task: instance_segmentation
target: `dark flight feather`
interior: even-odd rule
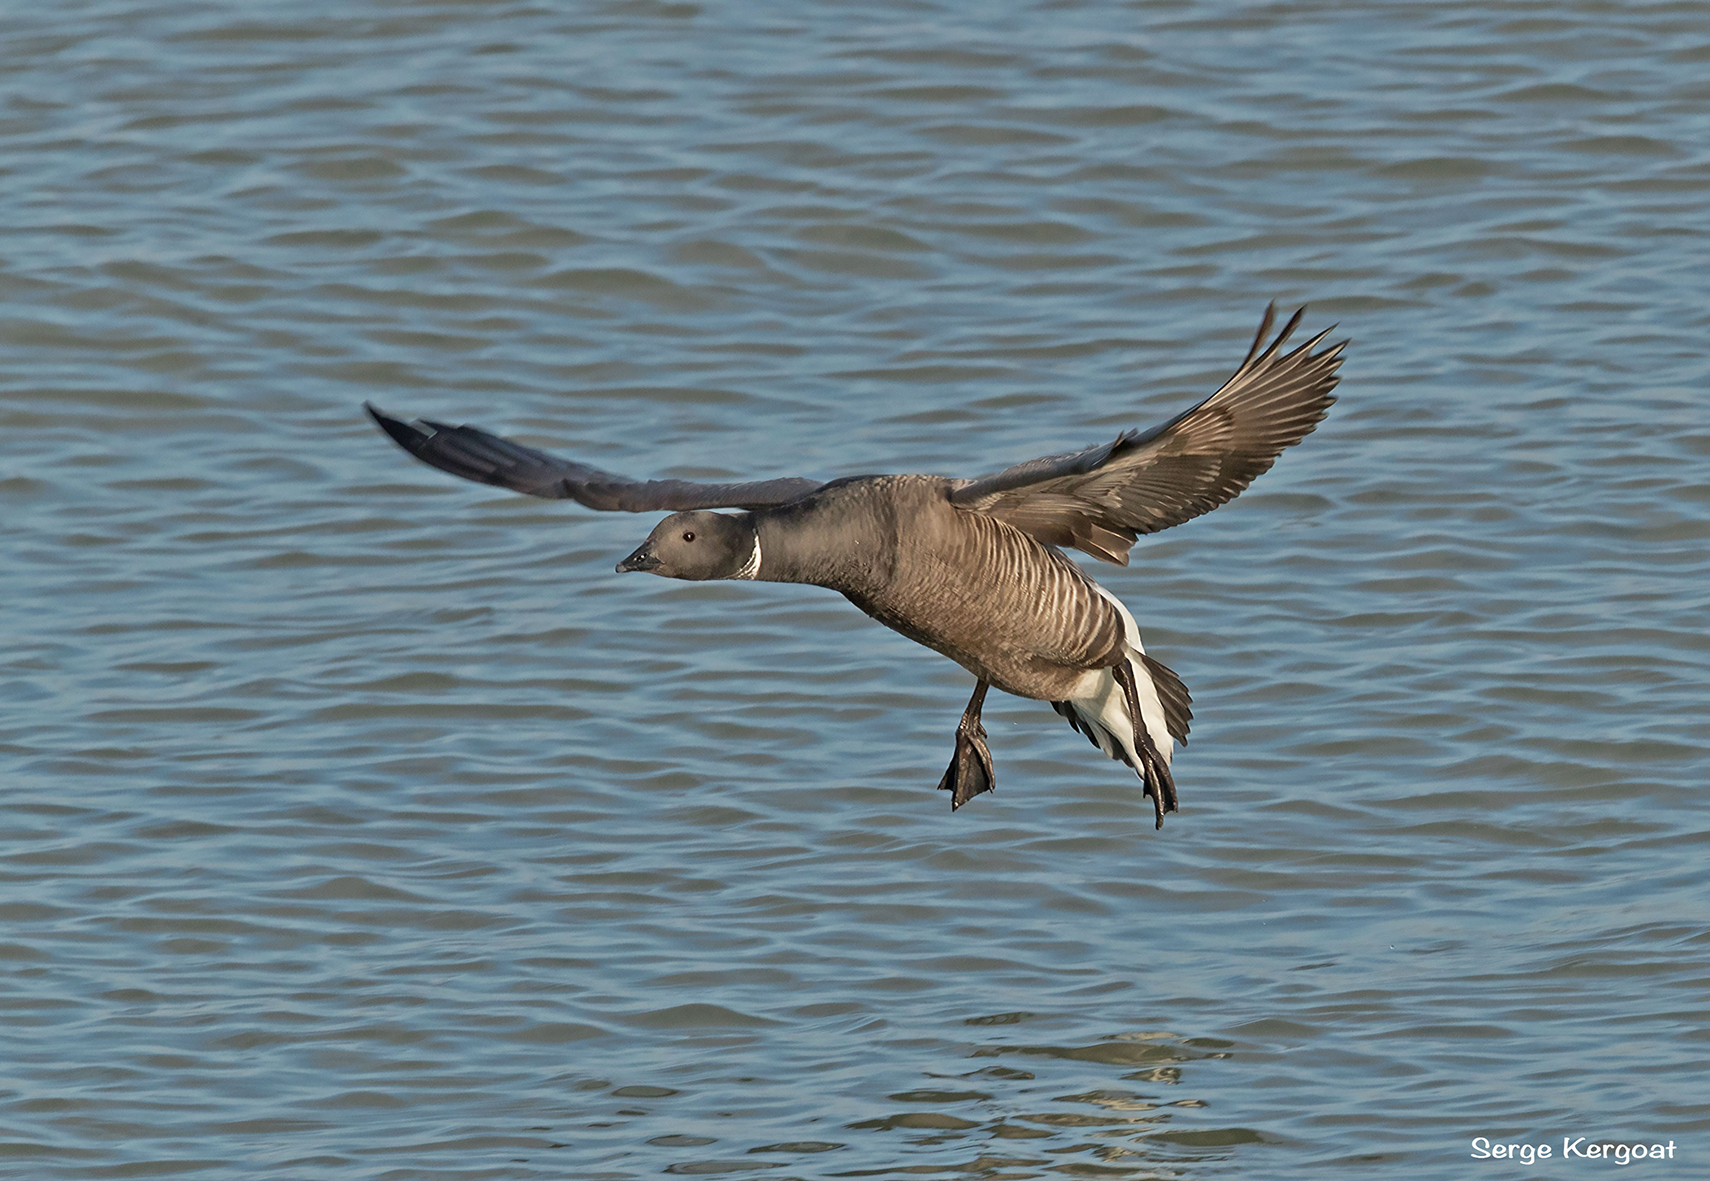
[[[790,503],[822,487],[822,482],[799,477],[730,484],[708,484],[676,479],[637,481],[528,447],[469,425],[453,426],[428,420],[410,424],[386,415],[365,402],[365,410],[394,441],[424,463],[463,478],[549,499],[571,499],[595,510],[642,512],[721,508],[757,509]]]
[[[1322,333],[1284,355],[1280,350],[1300,322],[1304,309],[1296,312],[1275,339],[1264,345],[1275,318],[1274,305],[1268,307],[1251,349],[1235,374],[1213,396],[1156,428],[1125,433],[1113,441],[1076,452],[1032,460],[958,486],[950,496],[955,505],[1002,519],[1045,544],[1077,548],[1105,561],[1126,565],[1128,552],[1137,537],[1177,525],[1228,502],[1271,466],[1281,451],[1303,439],[1328,412],[1345,341],[1313,353],[1328,333]]]

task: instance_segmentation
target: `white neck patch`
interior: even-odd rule
[[[762,554],[759,536],[756,530],[753,549],[745,566],[731,577],[741,580],[756,580],[760,570],[762,559]]]

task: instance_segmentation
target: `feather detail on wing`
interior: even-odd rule
[[[1275,319],[1275,305],[1268,307],[1249,353],[1236,373],[1211,397],[1155,429],[1127,432],[1110,442],[1078,452],[1035,459],[961,485],[950,494],[953,504],[999,518],[1046,544],[1078,548],[1102,560],[1124,565],[1136,537],[1175,526],[1228,502],[1271,466],[1282,450],[1301,441],[1328,412],[1345,341],[1314,352],[1328,334],[1328,329],[1286,354],[1280,350],[1302,320],[1304,308],[1296,312],[1272,342],[1264,345]]]
[[[452,426],[423,419],[411,424],[388,416],[365,403],[368,414],[400,446],[421,461],[450,474],[544,498],[574,500],[592,509],[641,512],[718,508],[755,509],[792,502],[822,487],[821,482],[800,477],[731,484],[707,484],[675,479],[637,481],[531,448],[471,426]]]

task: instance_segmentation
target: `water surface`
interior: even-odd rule
[[[1556,1177],[1588,1167],[1471,1161],[1470,1139],[1676,1141],[1672,1178],[1710,1171],[1706,774],[1710,505],[1706,282],[1710,4],[948,5],[374,3],[187,6],[96,0],[0,17],[0,532],[0,753],[6,809],[0,853],[0,1172],[23,1177],[634,1178],[670,1173],[821,1177]],[[652,523],[465,485],[410,462],[359,416],[359,403],[486,426],[642,477],[982,471],[1159,421],[1217,386],[1272,298],[1354,338],[1330,420],[1231,507],[1140,544],[1129,569],[1096,569],[1196,694],[1194,735],[1176,765],[1184,808],[1157,834],[1136,783],[1039,704],[995,696],[987,711],[999,789],[953,816],[935,791],[970,678],[813,588],[677,584],[610,573]]]

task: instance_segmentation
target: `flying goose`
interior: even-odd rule
[[[544,498],[571,499],[595,510],[672,511],[616,569],[688,580],[739,579],[813,584],[839,591],[865,614],[966,667],[978,682],[956,731],[954,756],[938,787],[951,793],[952,810],[994,786],[994,770],[980,715],[988,687],[1047,702],[1106,754],[1134,768],[1154,806],[1157,828],[1178,803],[1170,769],[1176,740],[1185,742],[1191,716],[1189,693],[1176,673],[1144,652],[1136,622],[1126,607],[1064,555],[1062,546],[1123,566],[1137,537],[1181,524],[1232,499],[1326,416],[1346,341],[1315,351],[1329,330],[1284,354],[1281,350],[1302,319],[1303,307],[1270,342],[1275,306],[1268,307],[1246,358],[1215,394],[1159,426],[1079,451],[1032,460],[974,480],[922,475],[854,476],[825,483],[800,477],[717,485],[673,479],[640,482],[537,450],[466,425],[400,421],[366,405],[375,423],[415,458],[451,474]]]

